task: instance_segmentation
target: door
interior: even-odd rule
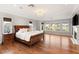
[[[0,18],[0,45],[2,42],[2,20]]]

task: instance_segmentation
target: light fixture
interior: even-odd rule
[[[32,21],[29,21],[30,24],[32,24]]]
[[[32,4],[29,4],[28,7],[34,7],[36,5]]]
[[[46,11],[43,9],[39,9],[35,10],[36,15],[39,16],[43,16],[44,15]]]

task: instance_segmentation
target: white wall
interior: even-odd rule
[[[18,17],[14,16],[16,17],[13,17],[13,25],[28,25],[28,23],[29,19],[24,18],[20,17],[16,16]]]

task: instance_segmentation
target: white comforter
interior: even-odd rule
[[[16,33],[16,37],[26,41],[30,41],[31,36],[32,36],[43,33],[43,31],[33,31],[29,32],[18,32]]]

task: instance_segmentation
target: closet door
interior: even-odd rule
[[[2,42],[2,23],[0,18],[0,45]]]

